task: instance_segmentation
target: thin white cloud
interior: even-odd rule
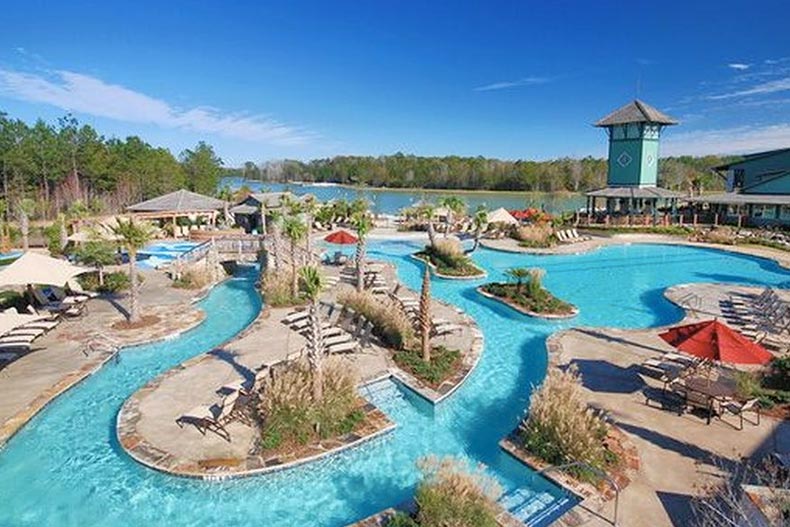
[[[474,91],[488,91],[499,90],[523,86],[535,85],[548,83],[552,79],[545,77],[527,77],[513,81],[508,81],[498,82],[474,88]]]
[[[224,113],[211,107],[197,107],[189,109],[176,108],[164,101],[116,84],[109,84],[98,78],[83,74],[60,70],[47,77],[41,75],[4,69],[0,69],[0,95],[28,102],[46,104],[69,111],[126,122],[152,124],[167,128],[174,128],[221,135],[248,141],[286,146],[296,146],[310,142],[318,136],[314,133],[297,127],[289,126],[265,116],[239,113]]]
[[[749,64],[741,63],[730,63],[726,65],[732,69],[740,71],[748,70],[751,66]]]
[[[697,156],[717,154],[740,154],[759,151],[790,147],[790,122],[770,125],[758,126],[746,126],[730,128],[693,131],[672,134],[662,143],[662,154],[675,156],[680,155],[688,155]]]
[[[708,96],[708,99],[713,100],[718,100],[746,96],[768,94],[790,90],[790,77],[783,78],[761,83],[749,88],[728,93]]]

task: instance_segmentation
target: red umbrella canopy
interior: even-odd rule
[[[773,355],[758,344],[748,339],[735,330],[715,319],[703,322],[674,327],[658,335],[664,340],[676,348],[697,357],[735,364],[765,364],[773,359]]]
[[[353,244],[357,243],[358,239],[353,235],[344,230],[339,230],[328,235],[324,239],[324,241],[334,244],[345,245]]]

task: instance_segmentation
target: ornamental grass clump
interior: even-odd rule
[[[423,250],[417,253],[417,256],[424,260],[427,260],[436,267],[439,273],[452,276],[473,276],[481,274],[483,272],[473,264],[471,259],[464,252],[463,247],[458,239],[454,238],[443,238],[432,244],[427,245]]]
[[[496,517],[497,511],[496,501],[501,494],[501,489],[495,480],[485,474],[481,465],[472,470],[464,462],[450,457],[440,458],[430,456],[419,461],[418,466],[422,474],[422,481],[418,487],[415,498],[418,508],[415,520],[420,527],[459,527],[464,526],[487,527],[497,527]]]
[[[258,414],[263,425],[262,436],[262,448],[269,449],[306,444],[312,441],[332,437],[350,432],[365,418],[359,408],[355,373],[344,360],[336,358],[330,358],[322,363],[323,393],[320,402],[313,398],[313,371],[305,361],[295,361],[279,369],[264,381],[259,394]]]
[[[411,346],[415,338],[415,333],[411,322],[404,311],[401,305],[388,298],[385,299],[374,295],[366,290],[360,291],[344,291],[338,295],[338,302],[364,316],[374,327],[373,332],[389,347],[399,350]]]
[[[537,223],[532,225],[517,227],[512,234],[513,238],[520,242],[521,246],[528,247],[544,248],[553,246],[554,238],[552,228],[548,224],[542,223]]]
[[[291,290],[291,281],[289,276],[285,273],[268,270],[263,274],[261,285],[261,290],[265,301],[268,306],[275,307],[280,307],[298,305],[304,303],[304,299],[298,296],[294,297]]]
[[[604,445],[604,440],[607,434],[607,425],[603,419],[587,405],[583,392],[581,378],[574,364],[567,369],[550,368],[543,384],[531,394],[529,416],[520,424],[519,431],[525,448],[533,454],[549,464],[560,464],[578,461],[587,463],[599,469],[605,469],[609,456]]]

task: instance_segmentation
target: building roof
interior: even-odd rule
[[[760,159],[777,155],[790,151],[790,147],[786,148],[778,149],[768,151],[758,152],[742,155],[740,160],[717,166],[712,169],[716,171],[726,170],[733,166],[758,159]]]
[[[636,99],[609,114],[595,123],[596,127],[605,127],[628,123],[640,123],[644,122],[665,125],[673,125],[678,124],[677,120],[661,112],[655,108],[637,99]]]
[[[595,197],[616,198],[651,199],[684,198],[685,194],[658,187],[619,186],[621,187],[608,187],[592,191],[586,193],[586,196]]]
[[[247,199],[251,198],[267,208],[277,208],[281,206],[283,198],[287,196],[297,201],[305,201],[309,199],[313,199],[313,195],[307,194],[297,196],[290,192],[266,192],[262,193],[253,193],[249,195]]]
[[[790,205],[790,194],[748,194],[732,192],[724,193],[694,197],[687,200],[691,202],[734,205],[756,204],[755,205]]]
[[[189,212],[212,211],[224,209],[226,202],[212,197],[182,189],[145,201],[130,206],[126,209],[133,212]]]
[[[254,206],[245,203],[241,203],[230,208],[228,212],[235,214],[249,215],[254,214],[258,212],[258,208]]]

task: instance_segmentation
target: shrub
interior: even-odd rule
[[[459,240],[453,237],[446,238],[439,239],[434,246],[435,252],[448,259],[463,257],[464,255],[463,249]]]
[[[312,383],[314,374],[305,361],[298,361],[287,364],[272,377],[267,378],[261,389],[258,409],[263,425],[261,443],[264,448],[271,449],[294,444],[303,445],[313,440],[337,436],[351,432],[364,418],[364,414],[358,409],[358,396],[356,390],[356,376],[345,361],[331,357],[323,363],[323,400],[315,401],[312,397]]]
[[[294,298],[291,294],[291,281],[288,273],[279,273],[269,270],[264,273],[261,285],[262,294],[267,305],[274,307],[278,307],[298,305],[304,303],[304,299],[300,297]]]
[[[128,274],[122,271],[113,271],[115,272],[105,273],[104,278],[104,284],[100,286],[97,272],[86,273],[78,277],[78,281],[83,288],[87,290],[96,291],[102,293],[117,293],[121,291],[128,290],[131,282]],[[138,283],[142,283],[143,279],[142,275],[138,275]]]
[[[697,231],[689,237],[695,241],[728,245],[734,245],[737,240],[736,233],[733,228],[726,226],[719,226],[705,231]]]
[[[204,269],[191,269],[182,273],[180,278],[173,281],[173,286],[177,288],[192,289],[199,289],[211,283],[211,277],[209,272]]]
[[[418,506],[417,523],[422,527],[473,526],[478,527],[494,527],[498,526],[496,518],[497,510],[496,501],[501,493],[501,489],[495,480],[484,474],[482,467],[470,471],[465,464],[453,458],[442,458],[428,457],[419,461],[418,465],[424,478],[418,487],[415,498]]]
[[[451,350],[440,346],[433,349],[431,355],[431,361],[427,364],[423,359],[421,352],[409,349],[400,351],[394,354],[394,360],[400,367],[432,385],[436,386],[446,379],[454,372],[456,363],[460,360],[460,352],[457,350]]]
[[[526,449],[549,464],[560,464],[576,461],[581,461],[603,470],[608,462],[603,441],[607,432],[607,426],[603,419],[587,406],[582,388],[581,378],[576,367],[573,365],[564,371],[557,368],[550,368],[542,386],[532,392],[530,403],[529,415],[520,426],[520,433]]]
[[[419,524],[410,516],[406,512],[399,511],[386,523],[386,527],[419,527]]]
[[[407,347],[413,342],[414,336],[413,326],[403,310],[402,306],[388,298],[382,299],[367,291],[355,291],[341,292],[338,296],[339,302],[360,314],[373,324],[375,333],[387,346],[398,350]]]
[[[14,307],[20,312],[24,312],[28,304],[27,301],[23,295],[15,291],[2,291],[0,294],[0,311]]]
[[[540,223],[527,226],[523,226],[516,229],[512,232],[512,237],[521,243],[522,246],[529,247],[536,247],[543,248],[552,246],[554,243],[554,237],[551,227],[546,224]]]
[[[508,301],[535,313],[568,314],[573,312],[574,306],[555,297],[547,290],[543,288],[542,281],[545,271],[539,268],[513,268],[506,272],[516,280],[516,284],[489,283],[482,286],[483,291]]]
[[[442,274],[454,276],[472,276],[481,274],[481,270],[474,265],[469,257],[465,254],[459,241],[455,238],[439,239],[435,246],[428,245],[421,251],[416,254],[421,259],[430,261],[437,269]]]

